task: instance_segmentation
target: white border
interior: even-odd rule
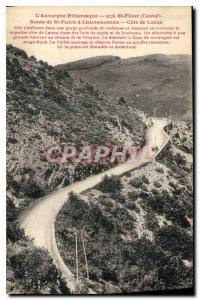
[[[128,0],[95,0],[97,1],[87,0],[80,1],[72,0],[57,0],[51,3],[50,4],[48,0],[28,0],[30,1],[24,0],[10,0],[5,1],[5,0],[2,2],[6,2],[6,5],[15,6],[69,6],[192,6],[198,6],[197,0],[191,0],[193,1],[185,0],[179,0],[181,1],[173,0],[154,0],[150,1],[144,0],[132,0],[134,1]]]
[[[0,258],[0,293],[1,299],[6,299],[9,297],[6,293],[6,289],[5,285],[6,279],[6,243],[5,234],[6,230],[5,221],[5,178],[6,174],[5,169],[5,164],[6,160],[5,149],[6,136],[5,117],[6,106],[5,103],[6,81],[5,73],[6,65],[5,59],[6,55],[5,47],[6,43],[6,39],[5,35],[6,29],[6,18],[5,7],[8,6],[192,6],[197,9],[199,5],[197,0],[193,1],[158,0],[154,1],[146,1],[140,0],[136,1],[122,0],[118,1],[114,0],[101,0],[95,1],[89,0],[85,1],[59,0],[49,3],[49,0],[44,1],[42,0],[28,0],[8,1],[2,0],[0,4],[0,75],[0,80],[1,84],[0,89],[0,129],[1,156],[0,157],[0,192],[1,198],[0,221],[0,247],[1,251]],[[197,119],[196,136],[195,135],[196,144],[196,150],[198,150],[199,142],[198,136],[199,126]],[[197,228],[197,218],[195,214],[195,239],[197,240],[199,228]],[[195,73],[196,71],[196,80],[195,84],[197,88],[199,83],[198,78],[198,69],[196,65]],[[197,292],[198,280],[198,268],[195,275],[196,277],[196,290]],[[195,115],[197,117],[199,113],[197,105]],[[197,41],[198,39],[198,27],[196,23]],[[197,196],[195,202],[195,208],[198,208],[197,201]],[[199,181],[197,177],[196,187],[199,186]],[[24,296],[18,296],[17,299],[22,299]],[[140,296],[138,298],[147,298],[147,296]],[[42,299],[42,295],[36,298],[38,299]],[[195,103],[197,100],[197,92],[195,98]],[[34,296],[30,296],[29,299],[33,299]],[[198,255],[198,248],[195,254]],[[196,44],[196,50],[197,48],[198,40]],[[138,296],[132,296],[136,299]],[[126,298],[122,296],[118,298]],[[197,54],[197,49],[194,53]],[[84,298],[88,298],[85,295]],[[113,299],[113,296],[109,297]],[[169,298],[175,298],[174,296]],[[189,296],[184,298],[190,298]],[[159,296],[158,298],[163,298]]]

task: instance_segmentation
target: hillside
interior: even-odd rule
[[[165,116],[166,111],[169,112],[170,108],[174,117],[187,120],[191,119],[192,95],[192,90],[191,57],[184,55],[171,55],[155,54],[140,57],[124,59],[115,59],[99,65],[93,61],[98,61],[97,57],[75,62],[56,66],[57,69],[68,70],[70,74],[91,84],[107,95],[117,98],[124,97],[129,105],[138,108],[151,115],[155,106],[157,109],[157,116]]]
[[[80,285],[84,291],[90,287],[100,294],[145,292],[150,291],[164,291],[165,295],[170,290],[177,290],[183,295],[183,289],[192,288],[193,284],[193,228],[192,159],[192,132],[190,126],[184,122],[174,122],[169,129],[169,134],[172,140],[159,156],[157,161],[151,163],[137,170],[131,171],[120,177],[107,177],[97,186],[80,195],[71,194],[68,201],[58,215],[56,222],[56,236],[59,249],[66,263],[75,274],[76,266],[74,253],[75,249],[75,233],[78,232],[78,245]],[[89,271],[89,281],[87,277],[84,255],[82,248],[82,234],[86,248]]]
[[[108,145],[130,143],[141,147],[145,142],[145,131],[149,123],[146,115],[152,112],[154,103],[158,102],[158,115],[164,115],[169,108],[180,118],[185,117],[190,98],[187,96],[191,93],[189,65],[190,59],[186,56],[171,56],[157,55],[123,60],[117,57],[105,56],[82,60],[67,65],[54,67],[27,55],[23,50],[7,45],[7,52],[7,278],[7,291],[11,294],[67,294],[71,292],[61,274],[54,264],[47,250],[36,247],[18,226],[18,218],[27,206],[35,208],[33,201],[38,205],[37,199],[57,189],[113,167],[113,162],[106,165],[70,165],[69,169],[62,165],[48,163],[45,158],[47,148],[61,143],[84,145]],[[171,140],[158,156],[156,161],[121,176],[106,177],[96,186],[80,195],[70,194],[67,202],[57,216],[55,227],[57,246],[64,261],[72,272],[76,273],[75,258],[75,235],[77,231],[79,265],[80,291],[86,294],[89,287],[99,294],[118,293],[126,293],[193,288],[193,256],[192,225],[193,221],[192,166],[192,130],[190,122],[173,120],[168,129]],[[86,279],[85,256],[82,245],[83,234],[85,244],[89,269],[89,279]],[[137,108],[143,108],[146,113]]]
[[[58,164],[52,164],[46,161],[46,148],[63,143],[77,144],[106,145],[129,142],[139,145],[144,143],[146,126],[144,113],[130,107],[124,103],[115,104],[115,99],[104,95],[90,85],[72,77],[67,71],[60,71],[56,70],[45,62],[39,61],[34,57],[30,57],[22,50],[8,44],[7,49],[7,292],[11,294],[69,294],[67,284],[63,279],[46,250],[35,247],[18,225],[18,217],[30,203],[56,189],[67,185],[74,181],[80,180],[85,177],[111,167],[111,165],[72,165],[68,168]]]
[[[7,48],[7,165],[8,187],[9,192],[12,190],[17,197],[31,197],[36,198],[56,188],[65,185],[77,179],[97,171],[88,166],[85,168],[79,166],[69,169],[48,163],[45,159],[46,149],[51,146],[61,143],[86,144],[98,144],[103,145],[119,143],[124,143],[130,141],[137,145],[143,144],[144,140],[145,122],[145,117],[143,113],[123,103],[115,105],[117,100],[104,95],[89,84],[83,82],[70,76],[67,71],[59,71],[50,66],[46,62],[38,61],[33,57],[28,57],[24,51],[13,47],[9,45]]]
[[[75,61],[76,62],[67,63],[67,69],[68,71],[77,70],[83,70],[90,69],[102,66],[102,65],[115,62],[120,60],[120,57],[116,56],[111,56],[112,55],[108,56],[100,56],[92,57],[88,59],[83,59]],[[59,66],[62,67],[62,65]],[[60,67],[58,66],[57,66],[58,68]]]

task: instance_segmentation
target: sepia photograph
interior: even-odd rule
[[[13,6],[7,7],[6,50],[6,201],[7,256],[6,287],[8,295],[168,295],[175,294],[194,295],[193,198],[193,84],[192,30],[193,12],[192,6],[138,7]]]

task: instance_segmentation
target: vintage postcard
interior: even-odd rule
[[[95,295],[180,294],[193,294],[193,162],[192,61],[192,7],[67,7],[17,6],[7,8],[7,180],[7,294],[46,295],[91,294]]]

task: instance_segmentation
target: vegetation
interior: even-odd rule
[[[154,185],[156,188],[160,188],[161,186],[161,185],[158,181],[154,181]]]
[[[20,281],[21,289],[22,287],[21,293],[28,294],[52,294],[69,293],[69,291],[60,276],[60,275],[55,266],[52,259],[46,250],[41,249],[34,247],[27,249],[23,250],[17,254],[11,256],[10,261],[11,266],[14,270],[16,278]]]
[[[21,229],[19,227],[16,222],[19,214],[19,212],[11,199],[7,197],[6,205],[7,219],[7,227],[6,225],[7,231],[7,241],[15,242],[19,240],[23,240],[25,238],[24,231]]]
[[[185,158],[179,153],[177,153],[174,159],[175,159],[176,163],[180,165],[184,165],[185,163]]]
[[[180,119],[191,119],[191,97],[192,93],[191,56],[175,56],[169,55],[155,54],[152,55],[134,58],[116,60],[111,64],[104,59],[104,63],[103,65],[96,63],[104,57],[89,58],[85,60],[59,65],[58,67],[69,71],[69,73],[97,87],[102,92],[112,97],[118,98],[125,97],[127,104],[142,110],[152,116],[154,107],[158,107],[158,116],[165,117],[165,112],[168,107],[170,107],[173,115]]]
[[[143,186],[143,182],[141,178],[137,177],[137,178],[132,179],[130,182],[131,185],[136,188],[142,188]]]
[[[163,168],[156,168],[156,171],[159,173],[163,174],[164,172]]]
[[[98,189],[103,192],[108,193],[115,193],[119,191],[121,187],[121,182],[119,177],[115,176],[111,176],[109,177],[106,175],[103,179],[98,186]]]
[[[189,228],[190,226],[189,222],[187,221],[186,217],[187,213],[189,215],[190,208],[189,203],[189,197],[186,195],[182,195],[181,190],[177,197],[175,194],[175,202],[174,200],[174,196],[166,191],[158,192],[157,193],[157,189],[155,194],[148,194],[144,199],[144,200],[143,204],[151,209],[156,213],[161,214],[165,214],[166,218],[171,221],[175,224],[180,226],[184,228]]]
[[[7,291],[11,294],[69,294],[70,292],[65,281],[62,278],[55,266],[52,259],[47,251],[33,246],[31,242],[27,240],[22,243],[15,244],[15,247],[8,245],[7,248],[7,277],[8,281],[7,286]]]
[[[172,61],[172,58],[157,56],[148,57],[132,60],[129,69],[128,60],[122,66],[126,71],[125,76],[131,75],[131,83],[124,82],[131,86],[131,104],[129,100],[129,89],[120,89],[120,85],[112,85],[116,92],[116,98],[109,98],[94,86],[72,77],[78,65],[80,70],[78,76],[82,75],[86,66],[88,76],[94,69],[93,80],[97,77],[99,65],[103,73],[109,63],[111,73],[117,66],[121,69],[120,59],[116,57],[96,58],[90,61],[84,60],[68,66],[71,72],[62,67],[55,68],[33,57],[29,58],[25,52],[12,46],[7,46],[7,102],[8,106],[7,121],[8,134],[7,189],[9,193],[7,204],[7,237],[8,291],[13,294],[65,294],[70,293],[47,250],[36,248],[17,225],[17,221],[21,209],[20,202],[25,203],[24,199],[30,201],[42,196],[58,187],[65,186],[74,181],[79,181],[89,176],[106,170],[114,165],[109,163],[92,165],[62,166],[58,164],[50,164],[46,161],[45,152],[49,146],[66,142],[81,145],[88,143],[95,145],[103,143],[107,145],[126,141],[127,130],[137,146],[143,145],[146,126],[144,114],[132,108],[132,97],[140,97],[136,104],[150,113],[152,108],[150,99],[156,102],[156,97],[150,97],[150,90],[160,92],[162,85],[170,97],[161,100],[160,114],[165,113],[164,102],[170,101],[174,107],[173,111],[180,115],[184,114],[184,105],[181,111],[175,107],[177,102],[172,100],[174,94],[171,88],[171,73],[184,74],[184,69],[188,70],[189,58],[175,58],[182,63],[173,68],[176,62],[167,65],[166,78],[162,84],[162,67],[165,75],[165,61]],[[80,278],[83,288],[91,287],[99,293],[129,293],[137,291],[144,291],[172,289],[179,289],[192,286],[193,271],[191,267],[186,267],[183,260],[192,261],[193,244],[191,233],[192,204],[191,175],[192,171],[186,155],[192,153],[191,133],[186,135],[186,131],[191,132],[190,123],[178,123],[168,126],[172,141],[157,158],[172,171],[165,172],[165,191],[162,187],[161,181],[164,175],[164,168],[155,168],[156,174],[155,181],[145,172],[136,178],[131,172],[126,173],[125,179],[115,176],[105,177],[92,193],[85,193],[83,199],[73,193],[69,194],[69,199],[58,216],[56,223],[56,236],[59,249],[65,262],[74,273],[76,271],[75,258],[75,237],[77,233]],[[189,95],[189,72],[186,72],[187,80],[182,79],[183,84],[174,82],[175,88],[185,95]],[[141,84],[140,70],[146,72],[145,81],[150,83],[150,89],[138,91]],[[82,246],[82,235],[84,239],[89,267],[90,280],[86,280],[85,258]],[[157,89],[151,81],[151,68],[159,73],[160,82]],[[132,82],[132,65],[136,74],[136,82]],[[166,82],[169,82],[169,90],[173,93],[169,95]],[[117,90],[119,86],[122,96]],[[136,94],[132,93],[136,86]]]
[[[81,180],[86,177],[95,174],[112,167],[113,163],[91,165],[71,166],[70,172],[67,165],[52,164],[46,161],[46,151],[50,146],[62,143],[70,143],[76,145],[90,144],[95,145],[103,144],[108,145],[126,141],[125,129],[128,129],[134,140],[137,145],[141,145],[144,141],[145,129],[145,117],[136,110],[127,106],[119,107],[113,103],[118,101],[104,95],[92,86],[82,81],[72,77],[66,70],[54,68],[43,61],[38,61],[33,57],[29,58],[24,51],[10,45],[7,45],[7,139],[8,143],[7,148],[7,163],[8,177],[11,179],[9,188],[14,189],[17,197],[27,197],[34,198],[39,197],[59,186],[64,186],[73,181]],[[115,126],[121,129],[119,139],[112,130]],[[112,62],[112,56],[107,60]],[[16,189],[17,184],[19,189]]]
[[[143,183],[148,184],[149,184],[149,182],[148,178],[144,175],[143,174],[142,179]]]
[[[183,258],[183,259],[187,259],[189,260],[193,258],[193,242],[191,236],[183,229],[178,226],[174,225],[169,225],[171,226],[165,226],[159,229],[156,234],[156,240],[163,250],[168,251],[170,251],[173,256],[179,256]]]
[[[193,131],[191,122],[186,122],[180,121],[182,122],[174,122],[172,127],[169,133],[172,137],[172,141],[174,145],[185,153],[191,154],[193,151]]]
[[[22,187],[23,194],[27,197],[32,198],[38,198],[44,196],[46,192],[47,188],[46,186],[42,185],[42,182],[37,180],[38,179],[34,178],[29,177],[29,178],[24,184]]]
[[[155,214],[154,211],[150,210],[147,211],[146,221],[146,225],[149,230],[154,231],[158,228],[159,228],[159,225]]]
[[[75,272],[75,258],[74,254],[75,248],[75,233],[78,229],[78,239],[79,269],[81,281],[85,283],[86,273],[84,257],[81,247],[81,229],[85,239],[90,278],[93,282],[91,287],[98,292],[103,293],[108,293],[114,290],[114,286],[117,285],[119,293],[126,292],[155,290],[179,288],[183,286],[186,280],[186,286],[191,287],[191,283],[192,273],[186,269],[182,261],[181,250],[186,254],[186,258],[190,258],[187,254],[190,249],[188,242],[183,250],[179,245],[179,249],[172,248],[166,249],[166,238],[168,237],[164,227],[160,230],[155,219],[151,225],[151,230],[157,230],[155,241],[154,243],[143,237],[138,239],[134,229],[134,225],[130,226],[131,222],[131,218],[120,206],[112,207],[110,215],[99,207],[97,203],[90,202],[89,204],[73,194],[70,194],[70,201],[59,214],[56,225],[56,234],[62,255],[67,265]],[[120,234],[125,235],[126,231],[135,234],[132,240],[124,242]],[[179,237],[182,245],[182,236],[173,234],[173,238],[177,238],[170,243],[176,245]],[[151,211],[148,221],[151,221],[154,217]]]
[[[11,294],[68,294],[69,292],[66,284],[54,264],[52,259],[47,251],[33,246],[32,242],[26,237],[23,230],[19,228],[17,221],[20,212],[20,208],[16,208],[12,200],[8,197],[7,202],[7,291]]]

